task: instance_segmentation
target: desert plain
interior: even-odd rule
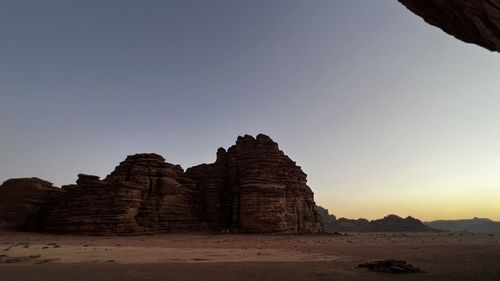
[[[491,281],[500,280],[500,234],[446,233],[350,233],[346,235],[274,235],[206,234],[168,234],[144,236],[78,236],[15,232],[0,232],[0,280],[9,281],[116,280],[257,280],[446,280],[466,281],[471,280]],[[361,263],[388,259],[404,260],[423,269],[426,273],[394,274],[371,272],[364,268],[355,268]]]

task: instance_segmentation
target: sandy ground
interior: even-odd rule
[[[71,236],[25,233],[0,233],[0,281],[15,281],[46,280],[50,281],[93,280],[216,280],[220,281],[239,280],[429,280],[500,281],[500,235],[459,233],[405,234],[380,233],[366,234],[350,234],[346,236],[318,236],[234,235],[179,234],[125,237],[105,237]],[[426,273],[396,275],[369,272],[365,269],[356,269],[357,264],[381,259],[401,259],[425,269]]]

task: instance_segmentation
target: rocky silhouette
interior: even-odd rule
[[[358,219],[339,218],[337,219],[334,215],[330,214],[328,210],[320,206],[317,206],[317,211],[321,218],[324,226],[324,230],[329,233],[348,232],[435,232],[440,230],[438,230],[426,225],[419,220],[412,217],[402,218],[396,215],[389,215],[381,219],[373,220],[370,221],[362,218]]]
[[[450,231],[465,231],[481,233],[500,233],[500,222],[495,221],[485,218],[476,218],[471,219],[455,220],[438,220],[424,223],[427,225],[434,228]]]
[[[319,214],[324,225],[324,227],[326,227],[332,224],[335,224],[337,220],[337,218],[334,214],[330,214],[328,209],[325,208],[321,206],[317,205],[316,208],[317,213]]]
[[[251,136],[238,137],[237,142],[226,151],[221,147],[217,152],[217,160],[211,164],[204,164],[190,168],[185,173],[179,165],[167,163],[162,156],[155,154],[138,154],[129,156],[115,168],[113,172],[101,181],[98,176],[79,174],[76,184],[63,186],[59,189],[42,180],[19,179],[20,184],[13,184],[14,179],[6,181],[0,188],[0,208],[11,211],[0,213],[2,224],[12,228],[67,233],[106,234],[129,234],[196,231],[249,232],[310,233],[322,231],[322,224],[315,208],[313,193],[306,183],[306,175],[301,168],[280,150],[277,143],[267,136],[260,134],[255,138]],[[21,198],[13,201],[14,196]]]
[[[473,43],[492,51],[500,52],[500,0],[398,0],[410,10],[421,17],[429,24],[439,27],[444,31],[465,42],[469,43]]]

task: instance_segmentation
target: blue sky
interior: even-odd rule
[[[239,135],[265,133],[279,143],[281,148],[306,171],[317,202],[341,216],[374,218],[390,213],[416,216],[424,219],[487,216],[500,219],[500,110],[500,55],[460,41],[427,24],[395,1],[341,0],[297,1],[293,0],[219,1],[21,1],[0,2],[0,181],[15,177],[38,176],[60,185],[74,182],[79,172],[105,176],[128,154],[151,152],[162,154],[169,162],[181,164],[184,168],[201,163],[214,161],[217,147],[229,147]]]

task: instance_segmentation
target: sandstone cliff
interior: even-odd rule
[[[75,185],[69,185],[61,187],[66,191],[59,203],[53,208],[47,221],[45,231],[72,232],[96,234],[117,234],[171,232],[201,230],[205,230],[196,213],[200,205],[196,203],[198,194],[193,182],[183,176],[183,172],[181,168],[166,162],[162,156],[155,154],[138,154],[129,156],[116,167],[114,171],[103,180],[95,176],[84,175],[80,174]]]
[[[45,220],[46,210],[43,208],[50,200],[59,197],[62,192],[59,188],[53,186],[50,182],[42,180],[38,178],[20,178],[16,179],[10,179],[4,182],[0,187],[0,229],[17,230],[37,230],[41,228],[41,223]]]
[[[12,225],[14,229],[27,228],[36,216],[36,226],[28,229],[65,233],[106,234],[131,234],[200,231],[255,233],[277,232],[282,233],[310,233],[323,231],[320,219],[315,209],[313,193],[306,183],[306,174],[278,148],[278,144],[265,135],[259,135],[255,138],[247,135],[238,139],[235,145],[226,150],[219,148],[215,163],[196,166],[184,171],[180,166],[167,163],[162,156],[155,154],[138,154],[129,156],[115,168],[113,172],[102,180],[96,176],[79,174],[76,184],[66,185],[59,189],[50,186],[51,191],[56,190],[57,195],[39,192],[26,192],[7,181],[2,188],[0,208],[11,212],[0,212],[0,218],[5,225]],[[39,180],[38,185],[48,189],[51,184]],[[12,213],[26,212],[14,219]],[[16,195],[25,199],[12,200]]]
[[[260,134],[256,138],[249,136],[239,137],[236,143],[226,151],[222,149],[218,150],[216,163],[208,165],[202,165],[190,168],[186,172],[187,177],[192,178],[204,192],[205,207],[207,214],[218,214],[219,223],[228,229],[232,229],[241,232],[270,232],[303,233],[316,232],[320,230],[321,226],[318,215],[314,208],[313,193],[306,183],[306,175],[301,168],[280,150],[277,143],[267,136]]]

